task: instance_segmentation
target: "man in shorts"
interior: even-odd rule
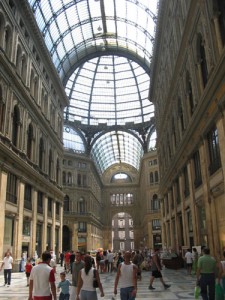
[[[149,290],[153,290],[155,289],[152,285],[155,278],[159,278],[165,289],[167,289],[171,286],[167,284],[166,284],[163,279],[161,271],[161,264],[159,254],[159,249],[155,249],[153,254],[152,257],[152,265],[151,269],[152,271],[152,275],[150,279],[150,281]]]

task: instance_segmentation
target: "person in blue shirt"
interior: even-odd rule
[[[69,290],[69,286],[71,286],[71,285],[70,281],[66,279],[66,274],[65,272],[61,272],[60,274],[60,278],[61,280],[58,284],[57,288],[58,292],[61,288],[60,296],[59,294],[59,300],[69,300],[70,296]]]

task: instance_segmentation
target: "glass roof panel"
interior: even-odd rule
[[[58,0],[27,0],[31,7],[54,64],[63,83],[70,102],[70,106],[64,110],[65,119],[69,122],[79,121],[84,126],[98,126],[100,133],[102,123],[112,126],[121,126],[129,123],[137,125],[149,122],[154,115],[154,105],[148,100],[150,81],[150,66],[154,39],[157,8],[158,0]],[[126,132],[113,131],[99,137],[92,147],[91,154],[95,159],[101,173],[113,163],[126,162],[138,169],[143,150],[140,141],[133,135]],[[70,128],[68,133],[68,127],[64,134],[65,147],[85,152],[82,138],[79,132]],[[99,135],[94,130],[93,135]],[[69,138],[69,134],[75,136]]]
[[[136,137],[129,133],[121,131],[112,131],[101,136],[93,146],[91,153],[92,157],[97,163],[97,165],[101,174],[111,165],[114,164],[126,163],[131,165],[137,169],[139,169],[140,158],[143,156],[143,149],[141,144]]]

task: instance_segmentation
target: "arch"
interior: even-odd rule
[[[63,247],[62,245],[63,251],[66,251],[71,249],[70,240],[71,242],[71,232],[68,226],[64,225],[63,226]]]
[[[18,145],[18,138],[20,122],[20,111],[18,105],[15,105],[14,108],[13,116],[12,133],[12,141],[13,145],[17,147]]]

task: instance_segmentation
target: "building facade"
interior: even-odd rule
[[[159,193],[162,200],[163,242],[165,246],[179,250],[182,246],[207,245],[216,256],[220,256],[225,246],[225,218],[224,211],[225,207],[224,184],[225,135],[224,126],[225,76],[225,18],[224,1],[193,1],[161,1],[160,3],[156,38],[152,66],[153,77],[150,90],[150,97],[155,103],[156,125],[158,137],[157,146],[160,169],[160,182]]]
[[[17,5],[12,1],[1,1],[0,8],[0,228],[1,232],[0,239],[0,251],[1,257],[8,248],[12,252],[17,268],[23,252],[32,257],[37,253],[39,257],[45,249],[52,249],[56,252],[61,251],[62,239],[63,207],[64,195],[62,191],[62,167],[63,151],[62,136],[63,110],[68,101],[57,74],[52,64],[48,53],[44,45],[41,41],[41,37],[33,20],[17,1]]]

